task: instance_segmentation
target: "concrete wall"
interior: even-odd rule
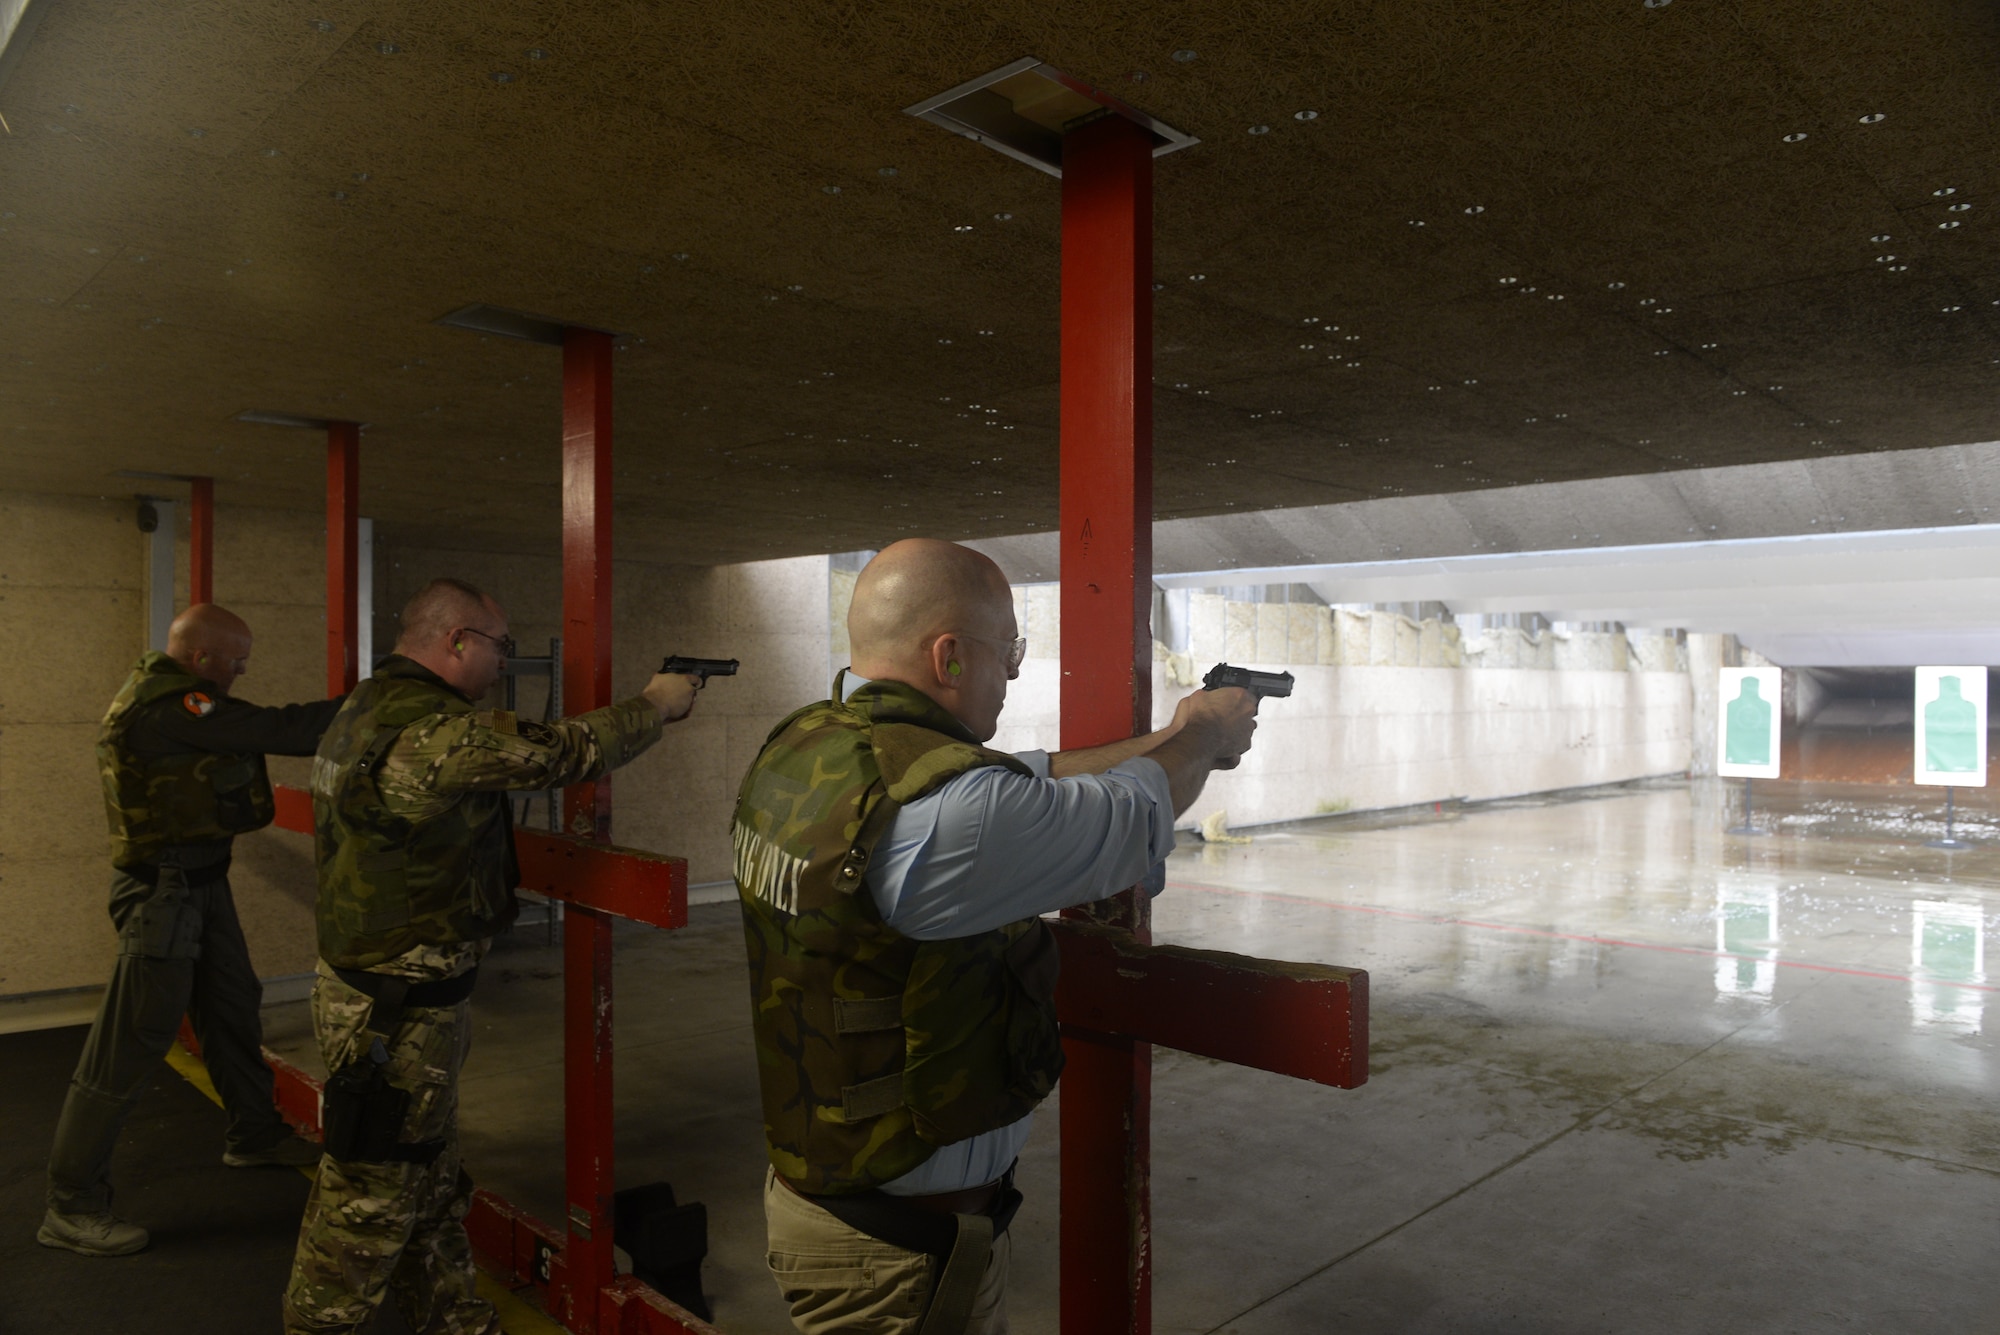
[[[105,823],[93,752],[98,723],[111,697],[144,647],[148,541],[136,528],[134,502],[0,493],[0,636],[16,648],[0,671],[0,923],[0,996],[101,985],[108,976],[116,942],[106,912],[109,871]],[[217,600],[246,617],[255,635],[250,670],[236,690],[246,699],[271,704],[318,696],[324,687],[323,528],[319,516],[220,506],[215,543]],[[274,977],[310,969],[312,872],[308,850],[297,837],[269,831],[240,841],[235,886],[240,915],[260,972]],[[274,762],[277,777],[298,781],[303,762]],[[182,541],[178,603],[185,603],[185,545]]]
[[[1297,819],[1339,811],[1377,809],[1457,797],[1482,799],[1684,772],[1689,764],[1691,698],[1685,673],[1603,670],[1475,672],[1460,669],[1294,665],[1297,685],[1291,698],[1266,702],[1256,746],[1240,770],[1216,775],[1181,824],[1190,827],[1223,809],[1231,826]],[[1012,688],[994,744],[1009,750],[1056,749],[1058,673],[1055,662],[1030,659]],[[1194,684],[1175,663],[1159,662],[1154,673],[1155,727],[1169,721],[1174,705]]]

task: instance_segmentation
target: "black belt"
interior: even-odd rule
[[[471,996],[477,983],[478,967],[452,978],[417,983],[392,975],[329,966],[341,982],[379,1002],[393,998],[392,1004],[397,1011],[410,1008],[442,1008],[455,1005]]]
[[[958,1238],[957,1215],[916,1204],[908,1199],[876,1191],[853,1195],[815,1195],[799,1191],[781,1178],[780,1183],[850,1227],[893,1246],[930,1256],[945,1264]],[[995,1239],[1006,1231],[1025,1198],[1013,1187],[1014,1171],[1012,1165],[998,1182],[990,1206],[981,1212],[991,1219]]]
[[[183,883],[189,889],[202,888],[226,879],[232,863],[232,850],[230,840],[190,845],[167,845],[160,850],[157,861],[120,869],[135,879],[157,887],[162,870],[171,869],[179,872]]]

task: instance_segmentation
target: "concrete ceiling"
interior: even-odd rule
[[[1166,518],[1960,444],[2000,437],[2000,259],[1992,216],[2000,157],[2000,18],[1987,2],[1404,3],[877,5],[611,5],[341,0],[307,9],[281,0],[33,0],[0,91],[0,485],[91,494],[134,490],[118,470],[216,474],[220,499],[316,509],[323,470],[311,435],[230,421],[246,408],[365,420],[363,511],[440,539],[554,547],[558,361],[550,350],[436,327],[435,317],[477,300],[620,330],[619,539],[624,550],[717,561],[871,547],[911,532],[990,537],[1054,523],[1057,182],[899,113],[901,107],[1027,54],[1094,81],[1204,142],[1158,164],[1157,499]]]

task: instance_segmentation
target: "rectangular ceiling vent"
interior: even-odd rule
[[[1119,114],[1144,128],[1153,136],[1155,159],[1200,141],[1065,74],[1034,57],[1026,57],[905,109],[906,113],[931,122],[1049,174],[1061,177],[1063,137],[1066,133],[1104,115]]]
[[[573,328],[610,333],[593,327],[475,302],[438,318],[435,323],[454,328],[559,347],[564,345],[566,331]]]

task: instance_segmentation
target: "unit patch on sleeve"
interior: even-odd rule
[[[198,717],[206,717],[214,712],[216,705],[214,699],[204,692],[194,691],[183,695],[183,706],[189,713]]]

